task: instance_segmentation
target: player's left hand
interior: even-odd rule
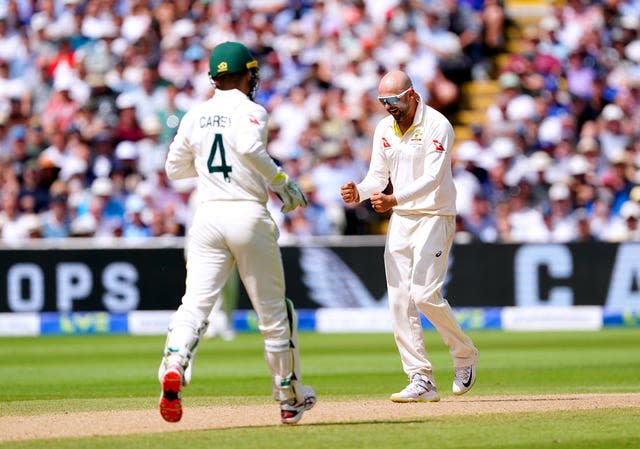
[[[280,172],[274,179],[271,185],[271,189],[273,190],[283,203],[281,210],[284,214],[292,211],[297,207],[306,207],[308,203],[304,194],[296,182],[290,179],[284,172]]]
[[[298,207],[306,207],[308,203],[306,197],[296,182],[290,179],[286,184],[283,193],[279,194],[283,203],[281,210],[283,213],[287,213],[293,210]]]
[[[397,205],[397,200],[393,194],[389,195],[379,192],[377,192],[372,194],[370,199],[372,206],[375,211],[379,213],[383,213],[389,210],[393,207]]]

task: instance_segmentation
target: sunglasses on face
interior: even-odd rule
[[[382,97],[378,97],[378,99],[382,105],[386,107],[388,105],[392,106],[398,104],[403,96],[407,93],[413,88],[411,86],[404,91],[399,94],[395,95]]]

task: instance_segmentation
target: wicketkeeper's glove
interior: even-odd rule
[[[287,213],[293,210],[298,206],[303,207],[307,207],[307,199],[296,182],[290,179],[288,175],[283,171],[279,171],[277,175],[273,177],[270,183],[270,187],[283,203],[281,210],[283,213]]]

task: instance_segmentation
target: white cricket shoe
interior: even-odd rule
[[[461,395],[465,393],[471,389],[475,382],[476,378],[476,365],[474,364],[466,367],[455,368],[454,373],[454,378],[452,388],[453,393],[456,395]]]
[[[183,384],[183,368],[179,365],[172,365],[167,368],[162,377],[161,384],[162,389],[159,404],[160,413],[164,420],[168,422],[176,422],[180,421],[183,412],[181,402],[181,388]]]
[[[436,387],[432,381],[425,376],[418,374],[414,374],[409,384],[401,391],[390,396],[391,401],[400,403],[423,402],[438,402],[440,399]]]
[[[304,412],[311,409],[317,401],[317,397],[313,388],[309,386],[303,386],[304,398],[302,402],[296,403],[294,398],[280,403],[281,422],[284,424],[295,424],[301,419]]]

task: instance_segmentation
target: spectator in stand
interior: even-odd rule
[[[523,154],[523,150],[515,139],[507,136],[504,136],[495,138],[488,150],[493,158],[500,171],[503,175],[505,184],[512,187],[517,185],[527,174],[529,166],[527,157]]]
[[[167,229],[165,225],[165,216],[161,211],[153,210],[151,220],[149,226],[150,232],[150,236],[155,237],[162,237],[167,235]]]
[[[292,228],[294,234],[299,235],[300,224],[305,223],[302,227],[304,231],[303,235],[324,236],[335,234],[331,219],[324,205],[318,202],[317,197],[317,190],[313,181],[309,175],[302,175],[298,180],[299,185],[307,199],[307,206],[303,209],[297,209],[297,213],[292,216]]]
[[[598,241],[598,240],[592,231],[591,228],[590,218],[588,212],[584,209],[580,208],[575,210],[574,215],[576,222],[577,226],[576,235],[573,241],[576,242],[585,242],[590,243]]]
[[[501,243],[513,243],[518,241],[512,236],[512,227],[509,215],[509,205],[506,200],[498,203],[495,207],[496,227],[497,235],[496,242]]]
[[[478,194],[473,197],[470,212],[465,216],[461,216],[464,223],[464,228],[472,235],[475,240],[487,243],[492,243],[498,241],[498,232],[496,228],[496,220],[489,202],[482,194]]]
[[[88,164],[88,175],[89,181],[93,181],[93,179],[101,177],[108,177],[114,168],[116,163],[114,153],[114,149],[113,140],[108,130],[102,130],[91,139],[92,152]]]
[[[70,236],[70,229],[71,221],[67,205],[67,198],[63,196],[53,196],[49,203],[49,209],[43,213],[41,217],[42,221],[42,236],[45,238],[65,238]]]
[[[633,181],[629,178],[628,161],[628,155],[624,149],[618,147],[618,150],[612,153],[610,157],[610,165],[608,170],[602,175],[600,180],[603,186],[607,188],[611,192],[612,196],[611,212],[615,214],[619,213],[622,206],[629,198],[630,192],[634,185]]]
[[[27,50],[25,47],[24,42],[19,32],[17,32],[17,24],[10,24],[8,20],[9,18],[5,16],[6,12],[2,12],[0,16],[0,60],[6,61],[11,65],[13,70],[20,70],[22,65],[27,58]]]
[[[483,54],[495,54],[501,50],[505,43],[505,29],[506,19],[501,0],[485,0],[480,3],[482,4],[473,9],[480,12],[482,27],[482,33]]]
[[[471,213],[473,200],[481,191],[481,185],[479,179],[472,173],[475,166],[475,161],[481,150],[475,141],[465,141],[458,145],[453,154],[453,178],[456,189],[456,209],[458,214],[465,218]]]
[[[625,132],[623,128],[623,121],[625,117],[623,110],[616,104],[608,104],[602,111],[600,118],[600,129],[598,135],[601,147],[605,156],[611,161],[617,151],[626,147],[630,142],[629,136]]]
[[[60,2],[56,2],[58,7],[56,13],[55,19],[48,25],[48,32],[53,36],[70,41],[72,37],[76,36],[78,33],[78,16],[80,12],[76,8],[80,1],[81,0],[62,0],[62,4],[60,8]]]
[[[126,92],[119,95],[116,99],[116,105],[118,109],[118,122],[113,132],[113,137],[116,143],[127,141],[136,142],[144,138],[145,134],[141,127],[137,117],[137,112],[138,104],[135,97],[132,93]]]
[[[21,220],[22,224],[26,234],[21,240],[25,239],[30,240],[43,238],[43,229],[40,217],[38,214],[32,213],[25,213]]]
[[[552,186],[549,191],[549,198],[550,202],[549,211],[545,218],[550,235],[550,242],[566,243],[577,239],[577,226],[576,217],[573,213],[571,192],[568,186],[564,184],[558,183]]]
[[[0,239],[3,243],[11,245],[19,245],[21,240],[27,237],[27,231],[22,220],[23,214],[19,207],[18,197],[17,193],[9,190],[3,192],[0,198]]]
[[[23,197],[28,196],[33,199],[33,212],[39,212],[47,208],[50,200],[48,190],[42,185],[40,177],[40,171],[37,162],[34,160],[29,160],[25,165],[21,174],[20,183],[19,202]]]
[[[115,165],[111,174],[117,173],[124,178],[131,175],[137,175],[140,173],[138,167],[139,150],[136,142],[124,140],[117,144],[114,154],[115,158]]]
[[[549,241],[549,232],[544,220],[543,214],[537,209],[533,208],[530,204],[531,192],[530,187],[525,181],[521,181],[520,185],[516,188],[512,189],[512,193],[508,200],[508,219],[511,239],[516,242],[545,242]]]
[[[80,107],[79,103],[73,99],[71,93],[72,87],[75,81],[72,73],[68,72],[56,76],[53,86],[54,93],[50,98],[44,109],[42,119],[42,125],[46,132],[50,133],[58,130],[63,131],[67,130],[73,122]]]
[[[78,205],[77,214],[78,217],[88,214],[92,216],[96,223],[96,235],[112,235],[114,229],[120,227],[124,217],[124,205],[121,200],[114,195],[114,188],[111,179],[107,178],[96,178],[92,183],[90,189],[83,202]]]
[[[278,98],[272,109],[271,119],[273,120],[280,126],[282,138],[288,147],[295,147],[301,136],[301,134],[308,125],[310,121],[310,117],[309,110],[306,104],[306,93],[303,87],[296,86],[292,88],[288,95]]]
[[[180,108],[176,100],[180,90],[177,85],[170,83],[165,87],[166,97],[166,106],[157,110],[157,114],[151,114],[144,117],[141,123],[148,123],[151,117],[157,117],[161,126],[159,140],[161,143],[168,144],[175,135],[178,126],[187,109]]]
[[[125,203],[125,215],[123,229],[123,238],[136,239],[150,237],[152,234],[152,229],[142,220],[142,215],[144,208],[144,202],[140,197],[131,195]]]
[[[351,167],[346,166],[341,163],[341,147],[339,142],[333,141],[327,141],[321,145],[318,151],[318,155],[319,163],[310,170],[309,174],[317,190],[316,199],[326,210],[330,218],[332,226],[331,234],[342,234],[346,226],[346,210],[342,202],[340,195],[340,186],[349,181],[352,177],[354,172]]]
[[[408,60],[405,66],[405,70],[411,77],[414,82],[416,90],[427,102],[431,101],[434,95],[430,91],[429,86],[433,84],[439,70],[437,55],[426,45],[418,38],[418,32],[415,30],[407,30],[404,36],[404,40],[407,45]]]
[[[129,92],[130,98],[130,104],[135,106],[135,117],[137,122],[140,123],[148,116],[157,114],[158,112],[167,108],[167,99],[166,88],[160,85],[160,81],[157,67],[147,65],[140,70],[140,81],[138,87]]]
[[[29,161],[30,157],[27,152],[26,143],[26,130],[24,125],[15,125],[10,131],[8,137],[8,145],[10,149],[9,159],[12,168],[18,177],[22,177],[26,163]]]
[[[152,178],[158,165],[165,160],[168,148],[166,143],[161,142],[162,125],[160,119],[156,116],[147,116],[141,124],[141,127],[146,137],[136,143],[138,155],[138,161],[137,163],[138,173],[146,179]]]
[[[586,157],[580,154],[574,154],[570,159],[568,163],[568,167],[570,175],[567,182],[570,189],[573,200],[573,208],[588,208],[593,201],[596,193],[595,188],[597,184],[597,179]]]
[[[108,7],[108,3],[103,2],[99,0],[89,0],[86,4],[80,26],[80,34],[89,39],[94,40],[98,40],[113,33],[114,37],[120,34],[116,24],[118,19],[115,16],[115,11]]]
[[[464,56],[464,62],[460,64],[455,76],[446,76],[456,83],[464,82],[473,79],[477,79],[482,80],[487,78],[489,69],[487,62],[483,54],[483,38],[482,34],[483,28],[482,18],[476,15],[471,7],[463,1],[455,0],[444,0],[443,5],[446,12],[444,16],[445,21],[448,25],[448,31],[454,33],[459,39],[461,49]]]
[[[494,104],[490,105],[487,111],[487,130],[492,137],[514,132],[516,127],[513,121],[522,115],[522,113],[530,114],[534,109],[534,102],[532,97],[521,90],[521,81],[518,75],[512,72],[506,72],[499,76],[499,84],[502,90],[498,95]]]
[[[550,55],[561,61],[564,61],[568,58],[569,50],[558,38],[557,33],[561,24],[557,17],[551,15],[547,15],[542,19],[538,25],[539,31],[539,37],[538,50],[539,54]]]
[[[640,207],[640,185],[636,185],[638,186],[633,187],[630,193],[630,201],[637,203]]]
[[[536,151],[529,156],[528,160],[530,172],[529,173],[528,179],[531,179],[531,187],[532,191],[531,204],[535,207],[543,211],[544,211],[549,199],[549,191],[551,184],[548,179],[547,171],[553,163],[553,160],[546,151]]]
[[[585,136],[579,140],[576,146],[576,151],[580,154],[584,156],[589,166],[588,170],[592,174],[598,177],[601,176],[608,164],[608,162],[601,152],[599,143],[593,136]],[[595,186],[597,183],[595,180],[592,184]]]
[[[579,48],[572,51],[569,55],[565,70],[569,93],[580,98],[585,99],[592,98],[593,94],[593,85],[597,75],[593,63],[592,59],[583,48]]]
[[[620,211],[619,218],[615,223],[614,227],[607,236],[609,241],[616,242],[623,242],[627,241],[636,242],[640,241],[640,228],[639,224],[640,218],[640,207],[637,203],[630,201],[626,201],[622,206]]]

